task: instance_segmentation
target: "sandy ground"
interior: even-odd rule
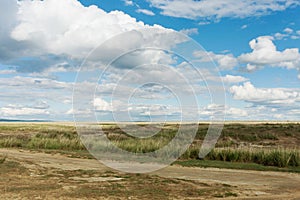
[[[195,181],[204,182],[208,184],[227,184],[235,188],[235,193],[236,191],[239,197],[230,197],[225,199],[300,199],[300,174],[276,172],[265,172],[238,170],[207,168],[192,168],[177,166],[174,165],[152,173],[150,175],[156,175],[160,177]],[[12,159],[17,160],[23,163],[25,167],[30,168],[38,166],[49,169],[70,170],[95,170],[104,172],[110,169],[96,160],[89,159],[71,158],[64,155],[39,153],[22,150],[12,149],[0,149],[0,154],[7,155],[8,159]],[[116,178],[114,181],[118,181]],[[0,199],[2,199],[0,194]]]

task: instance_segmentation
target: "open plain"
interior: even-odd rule
[[[296,123],[226,123],[215,149],[203,161],[194,156],[193,152],[203,139],[203,135],[207,129],[207,124],[200,124],[199,129],[193,144],[181,158],[170,166],[148,174],[133,174],[116,171],[107,167],[92,157],[81,143],[75,129],[71,123],[1,123],[0,128],[0,199],[300,199],[300,179],[299,154],[300,124]],[[129,151],[138,151],[131,146],[132,138],[121,132],[115,124],[101,125],[107,136],[119,146]],[[271,159],[282,159],[281,162],[272,162],[260,163],[253,160],[246,160],[240,159],[232,160],[229,154],[240,151],[247,152],[251,151],[249,155],[257,155],[252,152],[263,152],[264,157],[277,155]],[[169,137],[173,135],[176,124],[167,124],[155,139],[169,141]],[[228,155],[217,157],[224,154],[225,149]],[[141,143],[147,145],[148,140]],[[277,166],[282,162],[285,166]],[[150,149],[145,147],[145,152]],[[288,160],[283,160],[286,155]],[[137,140],[136,145],[140,145]],[[129,162],[128,167],[132,167]]]

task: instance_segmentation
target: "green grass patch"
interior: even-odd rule
[[[271,166],[266,166],[259,164],[253,163],[249,163],[229,162],[219,161],[205,160],[179,160],[173,163],[174,164],[175,164],[187,167],[194,167],[213,168],[221,168],[234,169],[247,170],[266,171],[270,171],[289,172],[300,173],[300,167],[289,167],[283,168]]]
[[[222,149],[214,149],[204,158],[210,160],[217,160],[231,162],[237,162],[254,163],[261,164],[266,166],[287,167],[291,166],[296,167],[300,166],[300,154],[298,150],[283,149],[277,148],[279,149],[249,149],[247,148],[243,149],[226,148]]]

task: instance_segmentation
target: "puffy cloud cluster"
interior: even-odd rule
[[[0,26],[5,28],[0,31],[1,44],[0,47],[0,62],[17,66],[18,71],[25,72],[42,72],[53,66],[67,68],[72,68],[79,65],[92,49],[111,38],[125,32],[131,31],[123,37],[119,37],[118,41],[111,42],[102,51],[103,57],[110,59],[122,52],[127,48],[128,50],[158,43],[164,48],[168,49],[175,44],[183,40],[173,35],[174,30],[166,29],[158,25],[150,26],[143,23],[120,11],[115,11],[107,12],[95,6],[84,7],[78,0],[66,0],[62,1],[52,0],[37,1],[25,0],[21,1],[11,0],[4,0],[0,2],[0,8],[6,8],[5,11],[0,13]],[[164,55],[160,53],[153,55],[145,55],[135,56],[139,59],[153,57],[164,59]],[[147,28],[148,31],[139,31]],[[26,57],[25,61],[21,59],[22,57]]]
[[[74,0],[56,1],[58,0],[34,1],[30,1],[27,0],[19,2],[17,17],[17,26],[12,29],[11,37],[17,41],[26,41],[39,48],[39,50],[43,49],[45,53],[62,54],[67,54],[81,57],[93,48],[100,43],[117,34],[134,29],[137,29],[145,27],[144,22],[137,22],[135,19],[124,13],[119,11],[115,11],[108,13],[95,6],[85,7],[78,1]]]
[[[197,52],[194,52],[194,57],[198,59],[199,59],[200,62],[209,62],[213,61],[217,63],[219,68],[222,70],[230,70],[234,68],[234,67],[238,65],[238,62],[236,58],[231,54],[216,54],[212,52],[199,51],[195,51]]]
[[[228,83],[238,83],[247,81],[248,79],[244,77],[240,76],[227,75],[221,79],[223,79],[223,82]]]
[[[2,117],[7,117],[26,116],[34,116],[41,115],[45,116],[49,115],[50,112],[47,110],[48,106],[47,107],[43,107],[45,106],[41,104],[36,106],[27,106],[14,104],[10,104],[6,106],[0,108],[0,113]]]
[[[199,34],[198,29],[196,28],[191,28],[189,29],[183,29],[179,31],[182,33],[188,35],[195,35]]]
[[[240,118],[245,117],[249,114],[248,113],[246,110],[239,108],[221,105],[219,104],[210,104],[200,109],[199,115],[202,116],[202,119],[210,119],[207,117],[212,117],[220,115],[225,117],[227,119],[242,119]]]
[[[299,119],[300,93],[299,88],[259,88],[255,87],[252,83],[248,82],[239,85],[232,86],[229,90],[235,100],[245,101],[248,104],[243,108],[248,114],[248,119],[253,119],[254,115],[256,120],[271,120],[269,119],[278,120],[295,120]]]
[[[289,39],[287,38],[293,39],[295,40],[300,38],[300,30],[296,31],[294,31],[294,30],[290,28],[286,28],[282,31],[284,32],[278,32],[274,34],[274,38],[277,40],[284,40]]]
[[[250,46],[253,51],[250,53],[243,54],[239,57],[239,61],[243,62],[244,63],[248,63],[248,70],[253,70],[253,69],[268,65],[269,66],[284,67],[290,69],[298,69],[300,66],[300,55],[299,50],[298,48],[294,48],[286,49],[282,51],[278,51],[275,45],[272,40],[273,40],[273,37],[267,36],[263,36],[255,39],[251,40],[249,44]]]
[[[199,1],[193,0],[148,0],[152,6],[158,8],[162,10],[161,14],[169,16],[186,18],[193,19],[203,18],[206,19],[218,19],[226,17],[241,18],[265,15],[277,11],[282,11],[290,7],[297,6],[300,4],[298,0],[203,0]]]
[[[300,90],[298,89],[293,89],[271,88],[256,88],[252,83],[248,82],[247,82],[242,85],[236,86],[232,86],[230,89],[231,94],[232,94],[234,99],[246,101],[247,102],[264,104],[269,105],[279,104],[286,105],[291,105],[296,103],[300,103]]]
[[[221,70],[231,70],[239,65],[239,63],[245,64],[247,71],[251,72],[260,69],[264,67],[283,67],[289,69],[295,69],[300,71],[300,54],[298,48],[289,48],[279,51],[274,43],[274,37],[270,36],[261,36],[257,38],[250,41],[249,45],[253,52],[248,53],[244,53],[237,57],[231,54],[216,54],[212,52],[200,51],[194,52],[194,57],[201,62],[209,62],[214,61]],[[292,31],[293,30],[287,29],[286,32]],[[228,81],[225,78],[224,81]]]

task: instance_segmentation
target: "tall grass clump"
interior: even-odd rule
[[[0,156],[0,164],[4,163],[7,157],[5,156]]]
[[[27,148],[34,149],[49,149],[70,150],[84,150],[85,148],[81,142],[79,137],[75,134],[70,134],[72,133],[67,134],[51,133],[47,134],[37,134],[32,137],[26,145]]]
[[[266,166],[287,167],[291,166],[294,167],[300,166],[300,155],[298,150],[278,149],[239,149],[225,148],[223,149],[215,149],[208,154],[205,159],[210,160],[217,160],[231,162],[239,162],[254,163],[261,164]]]
[[[76,133],[76,132],[71,131],[67,130],[60,131],[62,130],[48,130],[43,129],[41,132],[30,135],[14,135],[4,136],[0,137],[0,148],[18,148],[41,149],[46,149],[69,150],[84,150],[85,148],[83,144],[81,143],[80,139]]]
[[[25,141],[21,139],[16,137],[4,137],[6,138],[1,138],[0,141],[0,147],[3,148],[14,148],[14,147],[16,148],[23,147],[24,142]]]

